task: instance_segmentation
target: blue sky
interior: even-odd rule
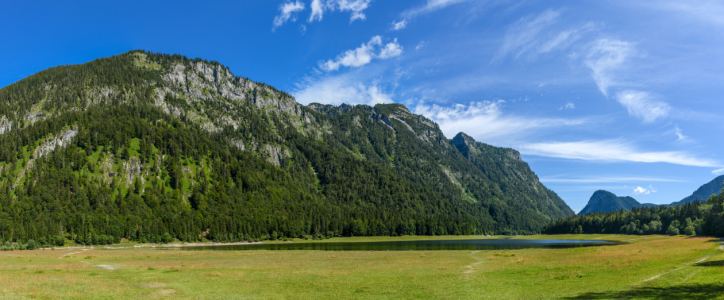
[[[92,1],[5,3],[0,24],[1,49],[0,86],[5,86],[51,66],[81,63],[135,49],[173,53],[219,61],[235,73],[292,93],[300,103],[360,104],[399,103],[438,122],[448,138],[462,131],[490,145],[511,147],[520,151],[544,184],[558,193],[576,211],[581,210],[594,190],[603,189],[650,203],[668,203],[679,200],[724,171],[722,124],[724,84],[724,3],[717,1],[509,1],[439,0],[390,1],[371,0],[211,1],[203,4],[181,1],[148,3],[144,1],[102,2]]]

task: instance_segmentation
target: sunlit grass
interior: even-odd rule
[[[516,237],[516,238],[599,239],[631,242],[623,245],[566,249],[540,249],[473,251],[193,251],[141,249],[131,247],[121,250],[57,250],[0,252],[0,298],[131,298],[148,297],[199,298],[345,299],[352,298],[376,299],[411,298],[447,299],[522,299],[579,297],[584,298],[646,298],[648,294],[657,294],[656,299],[666,299],[669,295],[678,297],[700,286],[698,297],[722,297],[713,292],[724,287],[724,251],[719,250],[720,242],[711,238],[698,238],[657,236],[581,235]],[[479,238],[481,237],[380,237],[338,238],[324,241],[364,241]]]

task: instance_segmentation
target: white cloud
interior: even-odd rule
[[[304,3],[298,1],[294,2],[286,2],[279,6],[280,14],[274,18],[272,31],[279,27],[283,25],[283,24],[291,19],[292,21],[296,21],[296,13],[305,9]]]
[[[460,132],[464,132],[477,140],[484,141],[489,143],[497,138],[504,138],[508,140],[514,135],[527,134],[536,130],[551,127],[557,127],[583,124],[586,120],[544,119],[514,116],[503,114],[502,107],[505,101],[486,101],[472,102],[468,105],[458,104],[446,107],[435,105],[418,104],[414,109],[414,113],[424,115],[438,123],[441,129],[449,138]]]
[[[427,46],[428,43],[426,41],[423,41],[419,42],[417,46],[414,48],[417,50],[419,50],[424,47]]]
[[[403,47],[397,43],[397,39],[383,46],[382,38],[379,36],[374,36],[368,43],[364,43],[359,47],[352,50],[348,50],[332,59],[320,64],[320,68],[326,71],[331,71],[338,70],[340,66],[353,67],[359,67],[370,63],[374,58],[385,59],[402,55]]]
[[[344,74],[342,75],[322,78],[318,80],[309,81],[301,86],[299,90],[294,93],[297,101],[302,104],[317,103],[339,105],[344,103],[352,105],[359,104],[373,105],[381,103],[394,103],[392,94],[387,93],[376,83],[363,84],[355,74]]]
[[[369,6],[371,0],[313,0],[311,4],[312,12],[308,21],[310,22],[317,21],[321,21],[325,11],[334,11],[349,12],[351,13],[350,22],[360,19],[361,20],[365,20],[367,16],[363,13]]]
[[[392,30],[400,30],[405,28],[407,24],[407,20],[403,20],[399,22],[392,21]]]
[[[563,178],[549,177],[540,179],[541,182],[554,183],[602,183],[635,182],[639,182],[643,181],[652,182],[686,182],[678,179],[665,178],[645,177],[609,176],[602,176],[600,177],[593,177],[571,178]]]
[[[428,0],[424,5],[407,10],[402,13],[403,18],[408,19],[414,18],[419,15],[425,14],[444,8],[451,5],[468,1],[469,0]]]
[[[721,165],[713,160],[699,158],[686,152],[677,151],[661,152],[649,152],[639,150],[627,143],[619,140],[604,140],[600,141],[558,142],[536,143],[523,144],[518,147],[521,153],[532,155],[570,159],[577,159],[590,161],[613,162],[633,162],[656,163],[668,163],[688,166],[709,167],[717,167]]]
[[[633,192],[634,195],[645,194],[650,194],[650,191],[647,189],[640,187],[639,185]]]
[[[395,57],[401,55],[403,50],[401,45],[397,44],[397,39],[394,39],[394,41],[385,45],[380,52],[378,56],[379,58],[384,59]]]
[[[560,18],[561,12],[549,9],[534,17],[526,17],[521,19],[509,27],[503,39],[503,42],[497,54],[494,56],[493,61],[500,60],[511,54],[516,59],[524,56],[531,60],[539,55],[569,48],[573,43],[583,37],[585,33],[595,30],[596,26],[592,23],[586,23],[573,28],[560,31],[553,28]]]
[[[713,169],[712,174],[717,175],[724,174],[724,168],[720,169],[714,170]]]
[[[575,109],[575,104],[571,102],[569,102],[565,105],[560,107],[559,110]]]
[[[674,130],[675,135],[677,136],[677,142],[682,142],[687,140],[688,138],[687,136],[683,135],[682,131],[677,125]]]
[[[593,72],[593,78],[596,82],[599,89],[604,95],[608,95],[607,91],[609,87],[618,83],[616,77],[628,58],[634,54],[635,50],[633,44],[624,41],[613,39],[597,39],[590,47],[585,63]]]
[[[322,0],[313,0],[310,6],[312,11],[310,16],[308,20],[308,22],[312,22],[316,20],[321,22],[324,10],[324,6],[322,2]]]
[[[616,97],[617,101],[627,108],[629,115],[635,116],[643,121],[643,123],[652,123],[659,119],[666,118],[672,108],[666,103],[654,100],[652,96],[647,92],[630,90],[626,90],[618,93]]]
[[[685,1],[658,1],[654,3],[650,3],[646,1],[640,3],[656,9],[660,9],[672,11],[678,15],[686,15],[692,20],[714,24],[720,26],[724,26],[724,4],[720,1],[698,0],[689,0]]]

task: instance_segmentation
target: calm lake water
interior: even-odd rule
[[[333,251],[397,251],[416,250],[420,251],[435,250],[496,250],[538,248],[556,248],[554,249],[612,245],[616,245],[616,242],[597,240],[573,240],[531,239],[474,239],[470,240],[430,240],[406,241],[360,242],[287,243],[270,243],[242,245],[192,246],[174,248],[181,250],[189,251],[210,250],[310,250]]]

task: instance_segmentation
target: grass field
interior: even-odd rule
[[[362,252],[288,251],[184,251],[144,249],[140,248],[83,250],[79,249],[0,252],[0,299],[123,298],[252,299],[394,299],[403,298],[454,299],[616,299],[724,299],[724,252],[720,249],[721,241],[712,238],[696,237],[593,235],[557,235],[553,236],[531,236],[518,238],[573,239],[601,239],[630,242],[622,245],[568,249],[535,249],[496,251],[396,251]],[[366,241],[426,239],[430,237],[376,238],[334,238],[326,241]],[[480,237],[432,237],[444,240]]]

